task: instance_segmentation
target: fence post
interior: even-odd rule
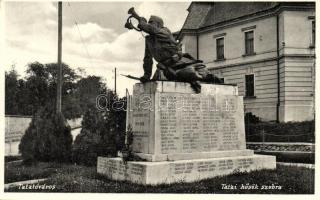
[[[262,133],[262,145],[264,151],[265,149],[265,133],[263,128]]]
[[[13,154],[12,153],[11,140],[9,142],[9,155]]]

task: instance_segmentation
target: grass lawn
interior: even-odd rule
[[[79,166],[75,167],[73,165],[50,162],[46,163],[47,162],[40,162],[35,165],[29,166],[23,165],[22,163],[6,164],[5,171],[5,184],[8,183],[35,179],[39,179],[51,177],[56,174],[66,174],[71,173],[70,171],[76,168],[76,169],[83,170],[84,168],[83,166]]]
[[[62,169],[60,164],[52,163],[44,163],[40,162],[35,165],[31,166],[26,166],[20,163],[14,163],[10,164],[6,163],[5,166],[5,184],[8,183],[27,180],[44,178],[48,177]]]
[[[261,194],[265,193],[274,194],[314,194],[314,169],[278,165],[276,170],[266,170],[256,171],[249,173],[241,173],[220,177],[213,178],[192,183],[178,183],[165,185],[149,186],[145,186],[131,183],[124,181],[113,181],[101,176],[96,173],[96,167],[88,167],[76,165],[59,164],[51,163],[40,163],[36,166],[28,167],[21,165],[12,166],[5,171],[5,179],[6,183],[14,181],[19,181],[28,179],[49,178],[38,185],[54,185],[54,190],[24,189],[19,186],[6,190],[6,192],[71,192],[112,193],[195,193],[210,194],[214,193],[223,194],[239,193],[248,194]],[[252,185],[257,184],[260,189],[241,189],[241,184],[245,185],[248,184]],[[226,184],[237,185],[237,189],[222,189],[222,184]],[[262,185],[271,186],[281,186],[281,189],[261,189]]]

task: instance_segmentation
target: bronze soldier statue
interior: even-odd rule
[[[213,75],[206,67],[201,60],[197,60],[187,53],[182,53],[181,46],[174,38],[170,30],[164,26],[163,20],[157,16],[151,16],[148,22],[145,18],[141,17],[131,8],[127,13],[131,15],[128,19],[125,27],[129,29],[134,29],[138,31],[142,31],[148,34],[145,38],[145,53],[143,63],[144,74],[140,79],[141,82],[145,82],[150,81],[152,73],[153,58],[158,62],[155,74],[151,80],[164,80],[175,81],[190,82],[193,89],[198,93],[201,91],[200,81],[210,83],[221,83],[220,79]],[[139,23],[136,28],[131,22],[131,18],[135,18]]]

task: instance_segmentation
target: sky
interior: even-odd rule
[[[152,15],[156,15],[162,17],[166,26],[173,32],[180,30],[188,14],[187,9],[191,3],[189,2],[117,2],[69,2],[65,1],[63,4],[63,28],[62,61],[74,69],[83,68],[86,72],[83,76],[90,75],[94,75],[103,77],[109,88],[114,89],[114,68],[117,67],[117,91],[120,96],[124,96],[126,88],[130,91],[132,91],[133,84],[138,82],[119,75],[122,74],[128,74],[139,77],[143,75],[142,61],[144,54],[144,35],[136,31],[125,29],[124,25],[128,16],[127,12],[129,8],[134,7],[139,15],[148,18]],[[57,62],[57,43],[58,27],[57,23],[58,17],[57,2],[44,1],[46,2],[4,2],[3,6],[4,14],[4,32],[5,36],[4,43],[5,57],[2,65],[7,72],[14,66],[15,70],[24,78],[28,63],[39,62],[44,64],[48,63]],[[154,72],[156,67],[154,64]]]

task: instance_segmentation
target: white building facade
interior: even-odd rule
[[[238,84],[239,94],[244,96],[245,113],[251,113],[265,121],[278,121],[282,122],[314,120],[315,66],[315,3],[311,2],[206,2],[193,2],[189,8],[189,14],[179,35],[179,39],[182,43],[184,50],[205,63],[218,77],[223,78],[225,83]]]

